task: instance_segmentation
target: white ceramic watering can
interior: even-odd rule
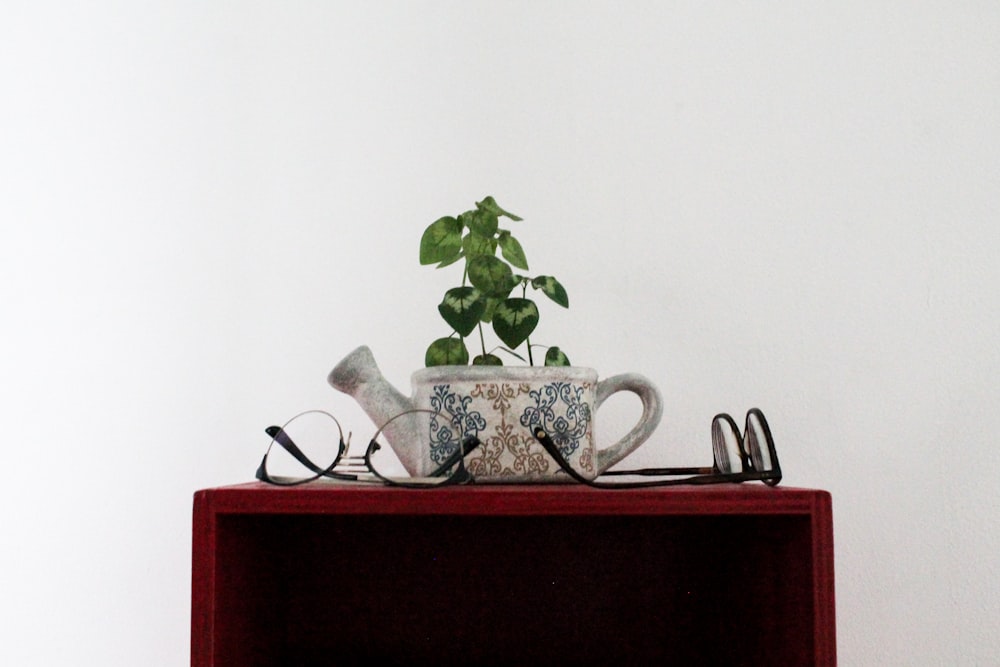
[[[329,384],[354,398],[378,427],[388,424],[383,433],[409,475],[425,476],[454,452],[463,438],[474,434],[482,443],[466,458],[466,466],[477,480],[501,482],[524,481],[568,481],[568,477],[532,436],[533,427],[542,426],[554,441],[572,468],[591,480],[622,460],[650,437],[662,418],[662,400],[659,390],[646,378],[633,372],[598,380],[597,370],[578,367],[439,366],[421,369],[411,375],[412,397],[404,396],[383,377],[369,348],[363,345],[349,354],[328,375]],[[599,449],[594,441],[594,415],[608,396],[620,391],[631,391],[639,396],[644,410],[637,424],[619,441]]]

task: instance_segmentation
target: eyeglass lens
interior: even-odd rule
[[[752,464],[755,471],[765,475],[764,483],[773,486],[778,484],[781,479],[781,471],[778,463],[773,440],[767,421],[762,412],[757,409],[752,409],[747,414],[745,432],[745,437],[750,453]]]
[[[329,472],[337,462],[342,453],[342,431],[336,419],[328,413],[316,410],[301,413],[279,427],[273,426],[265,430],[273,437],[261,465],[261,473],[276,483],[287,484],[314,479]]]
[[[745,456],[742,439],[737,425],[728,414],[720,414],[713,419],[711,427],[714,461],[718,472],[724,474],[743,472]]]
[[[424,476],[417,477],[409,476],[404,468],[390,448],[384,444],[382,434],[395,420],[413,413],[426,413],[431,417],[439,415],[436,411],[416,409],[395,416],[382,425],[369,444],[365,459],[369,470],[379,479],[391,485],[409,487],[423,487],[465,483],[470,482],[471,478],[464,464],[464,459],[480,442],[474,438],[468,438],[461,443],[462,447],[456,447],[454,452],[434,469]],[[425,450],[430,451],[429,443]]]

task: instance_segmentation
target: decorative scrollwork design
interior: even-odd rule
[[[553,382],[529,393],[535,405],[526,408],[520,418],[521,425],[529,429],[539,426],[545,430],[558,447],[563,456],[567,458],[579,447],[580,442],[588,433],[591,421],[591,408],[584,400],[584,388],[568,382]]]
[[[441,463],[457,450],[461,441],[468,436],[472,435],[476,436],[486,428],[486,421],[479,412],[469,410],[472,396],[462,396],[451,390],[450,385],[435,385],[431,401],[431,408],[437,413],[430,420],[429,432],[431,447],[431,458],[434,463]]]

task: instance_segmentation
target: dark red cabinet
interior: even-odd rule
[[[194,497],[192,628],[192,665],[495,664],[835,665],[836,661],[832,509],[828,492],[751,484],[643,490],[597,490],[575,485],[489,485],[427,490],[322,485],[282,489],[254,483],[199,491]]]

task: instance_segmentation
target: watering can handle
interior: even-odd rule
[[[611,395],[620,391],[630,391],[638,395],[642,403],[643,411],[638,423],[618,442],[597,451],[597,473],[601,474],[620,461],[646,441],[657,427],[662,417],[662,400],[660,392],[654,384],[644,376],[634,373],[627,373],[610,377],[600,381],[597,386],[595,406],[595,412]]]

